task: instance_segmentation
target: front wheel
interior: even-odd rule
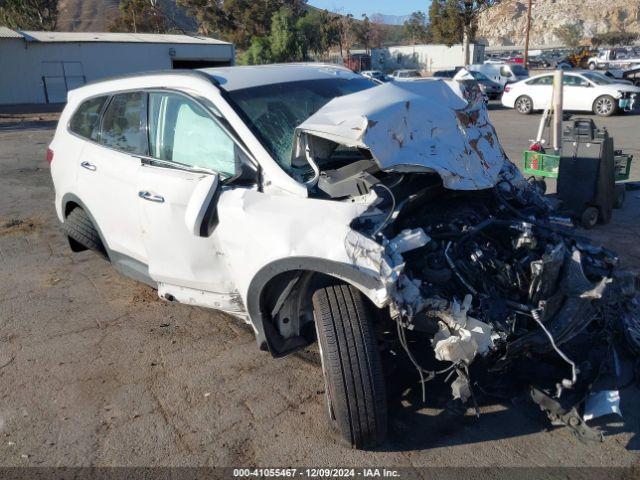
[[[373,448],[385,439],[387,428],[387,416],[386,393],[379,352],[373,331],[372,316],[359,291],[349,285],[339,284],[320,289],[315,292],[312,299],[326,388],[325,392],[330,420],[345,441],[355,448]]]
[[[596,68],[596,64],[594,62],[590,62],[588,65],[589,70],[595,70]]]
[[[593,111],[596,115],[606,117],[613,115],[617,109],[616,100],[612,97],[608,95],[602,95],[595,100],[593,106]]]
[[[524,95],[517,98],[515,102],[515,107],[518,112],[525,115],[532,113],[533,109],[533,103],[531,98],[525,95]]]

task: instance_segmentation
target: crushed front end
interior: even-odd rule
[[[465,85],[455,86],[436,81],[421,85],[375,87],[381,93],[364,92],[333,101],[298,128],[297,156],[306,155],[314,165],[315,175],[310,184],[311,193],[320,197],[368,203],[371,208],[353,221],[344,245],[353,263],[364,271],[377,273],[388,292],[392,338],[386,347],[404,353],[419,376],[424,398],[430,381],[442,380],[450,384],[453,400],[463,411],[468,405],[478,410],[476,395],[514,396],[526,389],[554,423],[568,425],[582,439],[601,439],[600,435],[585,424],[585,417],[620,411],[613,390],[593,391],[607,371],[615,370],[619,351],[639,351],[640,323],[637,308],[635,275],[621,270],[616,254],[576,234],[570,220],[557,216],[550,204],[504,155],[478,90]],[[323,161],[339,150],[354,152],[354,161],[343,166],[339,161]]]

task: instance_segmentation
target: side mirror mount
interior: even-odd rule
[[[216,208],[220,179],[219,174],[215,173],[210,175],[204,175],[199,181],[192,193],[186,208],[185,217],[185,223],[188,230],[195,236],[206,237],[210,236],[218,221]]]

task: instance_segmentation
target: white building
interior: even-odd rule
[[[135,72],[176,68],[198,68],[233,64],[235,53],[233,44],[210,38],[184,35],[168,35],[152,34],[14,31],[5,27],[0,27],[0,105],[56,103],[66,102],[67,91],[93,80]]]
[[[450,69],[464,65],[464,52],[463,45],[459,44],[450,47],[443,45],[422,45],[392,46],[371,50],[372,62],[372,68],[389,72],[399,69],[415,69],[427,72]],[[470,44],[470,57],[471,63],[484,63],[484,45],[478,44]]]

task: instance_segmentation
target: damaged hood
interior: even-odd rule
[[[494,186],[506,157],[490,122],[482,94],[472,82],[428,80],[418,82],[392,82],[359,92],[333,99],[296,128],[293,153],[294,157],[302,158],[307,145],[313,157],[327,147],[321,139],[349,146],[368,149],[382,170],[405,172],[434,171],[440,175],[446,188],[458,190],[476,190]]]

